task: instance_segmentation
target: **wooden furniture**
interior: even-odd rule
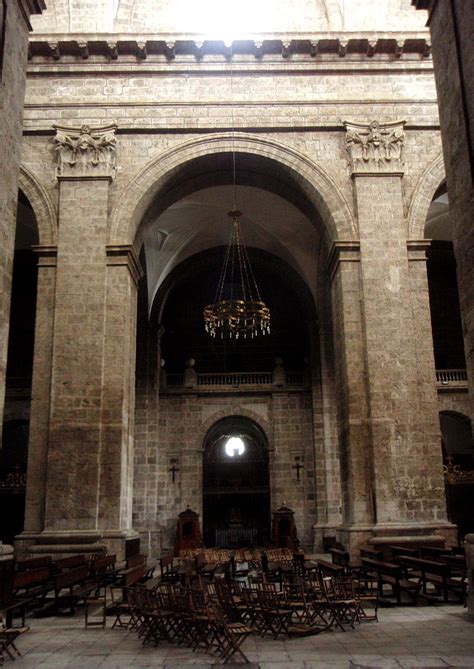
[[[272,532],[274,545],[283,548],[288,548],[292,550],[297,550],[299,546],[299,542],[297,534],[297,530],[294,517],[294,513],[290,508],[283,506],[273,513],[273,527]]]
[[[458,601],[463,601],[465,596],[467,585],[464,578],[453,578],[452,568],[448,563],[431,560],[428,560],[406,556],[401,556],[399,559],[400,565],[413,574],[421,574],[423,597],[430,599],[439,599],[439,593],[441,593],[444,602],[450,602],[449,594],[453,593]],[[433,593],[428,592],[427,585],[432,584],[437,592]]]
[[[384,596],[383,586],[388,585],[390,586],[398,604],[402,603],[401,594],[406,593],[412,600],[413,604],[416,604],[418,594],[421,587],[421,582],[419,578],[416,581],[406,578],[400,565],[385,562],[368,558],[362,558],[362,565],[369,573],[374,572],[377,574],[379,593],[380,598]]]
[[[188,508],[179,514],[176,533],[175,544],[175,556],[179,556],[182,551],[188,549],[197,549],[202,547],[202,539],[199,521],[199,514]]]

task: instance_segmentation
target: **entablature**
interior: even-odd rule
[[[107,62],[134,58],[138,61],[153,60],[171,61],[189,57],[198,62],[215,58],[238,61],[247,56],[259,60],[279,58],[286,61],[301,60],[318,61],[371,59],[394,60],[415,59],[422,61],[430,58],[431,48],[429,32],[408,32],[400,33],[379,32],[326,32],[318,34],[304,33],[249,35],[237,40],[220,40],[197,34],[88,34],[70,33],[36,34],[31,37],[29,48],[29,59],[34,62],[79,59],[92,61],[105,58]]]

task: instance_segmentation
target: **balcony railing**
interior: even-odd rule
[[[256,387],[271,388],[275,386],[303,387],[307,384],[304,372],[286,372],[284,378],[284,383],[274,383],[274,377],[273,372],[237,372],[233,373],[197,373],[193,384],[189,386],[185,385],[185,374],[166,374],[166,384],[161,390],[170,390],[188,388],[200,389],[203,390],[213,388],[215,389],[222,388],[232,389],[251,386]]]
[[[444,370],[436,370],[436,379],[438,388],[448,387],[453,388],[467,388],[467,373],[466,369],[446,369]]]

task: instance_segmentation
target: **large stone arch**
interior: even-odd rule
[[[196,451],[202,451],[205,439],[210,429],[217,423],[226,418],[234,416],[241,416],[250,420],[256,424],[262,431],[266,437],[270,451],[272,447],[271,431],[269,422],[259,414],[253,411],[240,406],[229,406],[217,411],[207,418],[202,424],[196,435]]]
[[[133,244],[146,209],[168,179],[175,174],[189,161],[207,155],[233,151],[254,154],[274,161],[288,170],[316,207],[321,217],[329,240],[357,238],[357,228],[347,202],[330,176],[307,156],[272,139],[239,132],[234,134],[230,133],[218,133],[192,139],[172,148],[157,156],[136,174],[125,188],[112,212],[109,233],[109,245],[128,245]]]
[[[445,171],[443,154],[439,154],[435,160],[431,162],[420,177],[415,187],[410,203],[407,216],[408,230],[407,229],[408,239],[423,239],[425,226],[429,208],[437,189],[445,178]]]
[[[38,229],[39,244],[45,246],[56,245],[57,241],[57,217],[54,205],[50,196],[46,189],[35,175],[26,167],[23,164],[20,169],[18,186],[28,199],[30,203],[36,218]]]

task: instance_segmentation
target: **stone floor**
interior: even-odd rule
[[[456,605],[448,606],[385,608],[381,610],[379,622],[365,623],[348,632],[332,631],[306,638],[273,640],[256,636],[247,638],[243,648],[253,664],[245,665],[251,669],[302,669],[325,668],[370,669],[390,667],[431,669],[445,667],[474,667],[474,625],[466,619],[466,609]],[[164,643],[156,647],[144,647],[133,632],[116,629],[84,629],[84,616],[79,613],[72,618],[31,619],[31,630],[19,639],[17,644],[24,656],[13,662],[7,660],[4,665],[13,669],[31,668],[52,669],[74,668],[81,669],[117,669],[159,667],[205,669],[216,661],[202,652],[196,653]]]

